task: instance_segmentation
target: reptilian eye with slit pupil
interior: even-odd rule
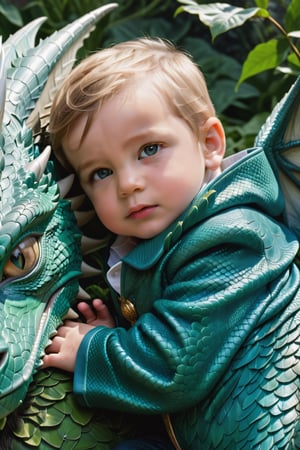
[[[33,236],[30,236],[22,241],[12,252],[4,267],[3,274],[5,278],[12,277],[19,277],[24,275],[34,268],[39,258],[39,244],[37,238]]]

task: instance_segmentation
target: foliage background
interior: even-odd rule
[[[201,68],[205,75],[211,96],[215,105],[217,112],[225,127],[227,138],[227,154],[236,152],[246,147],[251,147],[255,136],[272,108],[292,83],[294,79],[293,75],[277,69],[266,71],[244,82],[236,89],[237,83],[240,77],[243,63],[254,46],[275,36],[279,32],[269,23],[256,19],[249,21],[243,25],[217,37],[213,42],[208,27],[199,21],[198,17],[184,12],[175,16],[176,9],[180,6],[180,0],[117,0],[119,7],[103,19],[86,43],[84,52],[79,55],[80,59],[91,51],[122,41],[144,35],[166,38],[190,53]],[[0,30],[4,40],[13,32],[36,17],[45,16],[47,20],[41,28],[39,37],[43,38],[85,13],[110,1],[105,0],[0,0]],[[250,9],[258,3],[267,4],[269,12],[284,26],[287,9],[292,1],[286,0],[265,1],[251,0],[231,0],[219,2]],[[215,2],[198,0],[197,4],[211,4]]]

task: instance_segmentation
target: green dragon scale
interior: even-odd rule
[[[95,410],[80,408],[73,398],[71,376],[58,370],[39,370],[42,356],[50,338],[66,316],[72,314],[72,306],[78,297],[79,281],[83,274],[81,243],[88,243],[88,251],[97,246],[96,241],[83,238],[75,212],[81,200],[75,197],[72,201],[65,199],[73,179],[58,181],[57,167],[50,159],[50,148],[47,144],[47,126],[52,99],[62,81],[72,68],[78,49],[100,19],[118,5],[111,3],[95,10],[35,45],[35,36],[44,18],[37,19],[9,38],[3,45],[0,60],[0,260],[1,268],[0,301],[0,450],[53,449],[72,450],[109,450],[119,441],[134,434],[142,426],[132,418],[100,409]],[[263,147],[277,175],[286,199],[286,213],[283,219],[300,237],[299,203],[300,173],[299,155],[300,77],[291,90],[276,107],[256,139],[255,146]],[[280,448],[300,448],[300,442],[284,443]],[[299,417],[299,403],[292,406],[291,414]],[[262,441],[267,433],[268,425],[262,428]],[[88,268],[88,274],[93,275],[93,270]],[[254,357],[259,365],[259,355]],[[288,422],[280,425],[288,428]]]
[[[53,163],[49,162],[50,147],[38,142],[48,123],[49,111],[52,99],[61,82],[73,66],[77,51],[100,18],[114,8],[117,4],[108,4],[84,16],[35,46],[35,36],[44,18],[37,19],[19,31],[5,42],[2,49],[0,69],[1,84],[0,91],[1,113],[0,160],[0,262],[1,266],[0,309],[0,450],[36,448],[45,449],[108,449],[129,429],[128,422],[123,423],[122,418],[97,411],[97,420],[94,412],[78,408],[72,397],[72,380],[66,374],[49,370],[38,371],[46,345],[77,297],[82,269],[82,260],[80,249],[82,235],[76,221],[71,202],[63,198],[72,181],[56,183]]]

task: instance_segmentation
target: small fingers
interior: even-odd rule
[[[52,353],[44,356],[42,360],[43,364],[41,367],[42,369],[50,367],[55,367],[69,372],[73,372],[75,363],[69,362],[67,358],[62,357],[60,353]]]
[[[93,309],[88,303],[84,302],[79,302],[81,303],[78,303],[77,307],[79,311],[84,317],[87,322],[94,320],[95,320],[96,316],[96,315]]]
[[[94,308],[97,310],[98,308],[102,308],[105,307],[106,309],[106,306],[102,300],[97,298],[95,299],[93,299],[92,303]]]
[[[109,313],[108,314],[108,309],[101,299],[94,299],[91,305],[85,302],[80,302],[77,306],[77,307],[80,312],[84,317],[87,323],[93,323],[98,320],[102,320],[102,319],[106,320]]]
[[[43,357],[42,361],[43,365],[42,364],[41,368],[56,367],[57,365],[57,359],[59,359],[59,355],[57,354],[51,354],[47,355],[47,354]]]

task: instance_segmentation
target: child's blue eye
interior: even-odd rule
[[[95,171],[93,178],[96,179],[103,179],[111,175],[113,170],[105,168],[102,168]]]
[[[161,146],[158,144],[151,144],[144,146],[140,154],[140,159],[155,155],[159,150]]]

